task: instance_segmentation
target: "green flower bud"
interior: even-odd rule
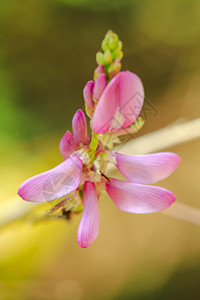
[[[103,53],[99,52],[97,52],[96,57],[97,64],[101,65],[100,64],[106,65],[105,64],[104,57]]]
[[[120,52],[118,51],[122,50],[122,42],[119,40],[117,44],[117,46],[115,50],[113,51],[116,52]]]
[[[123,52],[120,50],[117,52],[113,53],[113,55],[114,59],[118,59],[120,61],[121,60],[123,56]]]
[[[110,51],[108,49],[106,52],[105,50],[104,57],[104,61],[107,63],[105,64],[110,64],[112,62],[113,58],[113,57]]]
[[[115,61],[115,65],[111,67],[112,63],[117,59],[119,64],[119,62],[122,58],[123,55],[122,50],[122,43],[119,39],[117,34],[110,30],[106,33],[106,34],[101,44],[101,49],[102,47],[103,52],[98,52],[96,56],[96,60],[98,65],[103,65],[105,74],[106,74],[107,78],[112,78],[115,74],[119,72],[121,68],[121,64],[116,65]],[[95,79],[99,76],[97,72],[95,70],[94,77]]]
[[[108,49],[108,44],[106,39],[105,38],[102,42],[101,47],[103,51],[107,51]]]
[[[110,33],[109,31],[109,38],[108,45],[110,50],[113,50],[117,47],[119,39],[117,34],[116,34],[111,31]]]

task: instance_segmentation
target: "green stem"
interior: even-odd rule
[[[91,139],[90,146],[90,153],[91,165],[92,167],[92,163],[93,165],[95,155],[97,148],[99,142],[98,135],[97,133],[93,132],[92,141]]]

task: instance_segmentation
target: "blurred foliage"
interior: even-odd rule
[[[200,106],[199,98],[200,88],[200,2],[196,0],[171,0],[167,1],[153,0],[114,0],[35,0],[25,1],[0,1],[0,137],[1,141],[0,154],[1,173],[0,205],[8,206],[7,210],[15,212],[16,206],[24,208],[24,202],[15,196],[19,184],[27,178],[57,165],[62,159],[58,151],[59,140],[66,131],[71,129],[71,120],[75,111],[83,106],[82,89],[87,81],[91,79],[96,66],[95,55],[100,49],[101,40],[109,29],[115,30],[123,42],[124,57],[122,61],[122,69],[128,69],[138,74],[144,82],[146,97],[144,116],[145,126],[139,135],[157,129],[181,118],[194,118],[199,116]],[[80,249],[76,243],[76,233],[79,217],[66,224],[65,220],[50,221],[36,222],[30,213],[22,220],[1,228],[0,237],[0,300],[34,300],[125,299],[194,299],[199,300],[199,255],[200,251],[199,228],[158,214],[149,216],[139,216],[118,212],[108,198],[104,197],[100,203],[101,212],[100,235],[97,241],[86,251]],[[176,173],[161,184],[176,193],[179,201],[199,207],[199,142],[195,141],[187,145],[169,149],[182,156],[182,163]],[[40,208],[45,214],[51,205]]]

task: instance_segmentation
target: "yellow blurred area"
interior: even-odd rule
[[[86,300],[91,299],[122,300],[186,299],[199,300],[200,296],[200,227],[162,214],[134,215],[119,211],[105,194],[100,200],[100,231],[98,239],[87,249],[82,249],[77,245],[76,237],[80,216],[75,217],[70,221],[60,218],[55,219],[47,217],[52,204],[48,203],[37,206],[25,202],[17,196],[17,190],[20,184],[29,177],[52,168],[62,161],[58,146],[61,138],[66,131],[71,129],[71,120],[76,110],[83,107],[82,90],[86,82],[91,79],[95,65],[95,55],[107,30],[112,29],[118,33],[124,46],[123,68],[135,72],[143,79],[146,95],[146,103],[142,114],[145,120],[145,126],[136,137],[152,132],[179,120],[189,120],[199,117],[200,107],[199,97],[200,93],[200,2],[195,0],[155,1],[88,1],[54,0],[0,2],[0,34],[1,38],[0,61],[0,137],[1,141],[0,154],[0,180],[1,184],[0,195],[0,300]],[[174,174],[158,184],[169,189],[177,196],[177,201],[200,209],[199,169],[200,157],[200,140],[194,140],[190,142],[166,149],[180,155],[182,159],[181,164]],[[19,211],[27,213],[13,222],[9,216],[15,216]]]

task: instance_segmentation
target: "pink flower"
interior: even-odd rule
[[[72,127],[74,135],[69,131],[67,131],[63,137],[60,142],[59,148],[61,153],[61,154],[65,160],[66,159],[74,152],[82,146],[84,145],[88,145],[89,143],[89,139],[87,129],[87,124],[85,115],[81,109],[75,113],[75,114],[72,121]]]
[[[128,71],[121,71],[122,44],[117,35],[109,30],[102,44],[102,49],[105,53],[98,52],[97,57],[98,66],[95,71],[94,77],[95,81],[89,81],[84,88],[83,93],[86,111],[91,120],[91,140],[88,135],[86,118],[82,110],[78,110],[73,117],[72,124],[73,134],[68,130],[62,138],[59,147],[61,154],[65,160],[53,169],[37,175],[27,180],[19,187],[18,193],[25,201],[40,202],[58,200],[57,204],[51,208],[50,213],[57,212],[60,208],[58,215],[63,212],[63,215],[69,216],[69,214],[83,212],[77,234],[78,245],[85,248],[92,244],[98,236],[99,228],[99,208],[98,203],[102,190],[106,190],[113,202],[120,210],[138,214],[159,212],[173,204],[176,198],[173,193],[161,187],[150,185],[169,176],[176,168],[180,161],[180,157],[174,153],[166,152],[144,155],[125,155],[107,150],[112,148],[114,143],[120,143],[118,136],[124,134],[123,129],[133,124],[141,111],[144,99],[144,91],[142,83],[137,75]],[[107,177],[106,172],[107,166],[110,162],[115,165],[127,181]],[[134,125],[127,130],[134,132]]]
[[[76,211],[78,206],[83,202],[83,212],[78,231],[77,239],[80,246],[84,248],[88,247],[98,236],[99,218],[99,212],[98,201],[101,191],[105,189],[114,203],[120,210],[135,213],[151,213],[158,212],[171,206],[176,198],[173,193],[163,188],[149,185],[167,177],[175,170],[180,161],[180,157],[174,153],[166,152],[144,155],[136,155],[130,156],[104,150],[96,150],[95,157],[88,145],[89,141],[85,116],[83,112],[79,109],[74,116],[72,123],[74,137],[68,130],[61,140],[60,145],[60,151],[62,155],[66,160],[54,168],[50,170],[35,176],[25,181],[19,188],[18,193],[24,200],[36,202],[42,202],[60,199],[60,202],[51,209],[51,213],[60,208],[62,212],[66,205],[69,210]],[[123,176],[128,180],[128,182],[107,177],[104,173],[108,163],[114,163]],[[99,157],[101,161],[99,165]]]
[[[109,131],[117,131],[130,125],[134,123],[143,105],[144,97],[144,91],[143,86],[141,81],[137,75],[131,72],[127,71],[122,71],[117,74],[108,84],[101,95],[94,111],[94,114],[91,121],[91,128],[96,132],[101,134],[105,134]]]
[[[82,174],[83,163],[81,159],[81,152],[76,151],[81,147],[79,146],[88,145],[89,141],[87,130],[87,125],[85,116],[82,110],[78,110],[75,114],[72,121],[72,125],[74,136],[68,130],[61,140],[59,146],[61,154],[65,160],[65,161],[60,164],[54,168],[50,170],[32,177],[24,182],[20,187],[18,191],[19,196],[25,200],[35,202],[44,202],[53,200],[61,198],[73,192],[77,189],[79,185],[81,180]]]
[[[95,108],[95,106],[102,94],[107,84],[106,77],[105,73],[101,73],[98,77],[95,82],[91,80],[92,81],[87,82],[87,83],[84,88],[83,93],[84,98],[86,106],[86,110],[89,116],[91,117]]]
[[[180,157],[173,153],[165,152],[155,154],[130,156],[117,153],[109,153],[109,156],[115,159],[115,163],[120,172],[128,179],[131,180],[129,182],[115,179],[113,178],[103,178],[107,192],[114,203],[120,210],[137,214],[152,213],[159,212],[171,206],[176,199],[175,195],[168,190],[161,187],[148,185],[150,183],[154,183],[167,177],[176,169],[180,161]],[[97,196],[99,188],[92,183],[86,182],[84,186],[84,207],[81,221],[78,232],[78,242],[81,247],[87,247],[96,239],[98,232],[99,214]]]

